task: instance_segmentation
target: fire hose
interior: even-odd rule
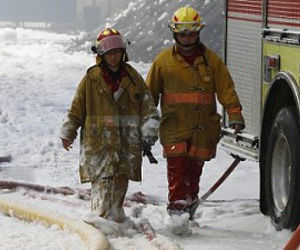
[[[225,180],[233,171],[238,165],[240,162],[245,160],[246,159],[239,157],[241,156],[233,155],[234,154],[230,155],[234,158],[235,158],[231,165],[229,167],[224,173],[215,183],[205,194],[200,197],[200,203],[202,203],[204,201],[218,188]]]

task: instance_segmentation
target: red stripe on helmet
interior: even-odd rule
[[[174,19],[177,23],[179,20],[177,16],[174,16]]]
[[[196,21],[198,17],[198,12],[193,19],[195,21]]]
[[[120,35],[120,33],[116,30],[109,28],[107,28],[101,32],[97,38],[97,41],[99,41],[106,37],[117,35]]]

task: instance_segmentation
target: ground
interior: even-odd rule
[[[17,28],[15,29],[1,28],[0,33],[0,123],[0,156],[10,154],[13,160],[9,163],[0,163],[0,179],[24,181],[36,184],[54,186],[68,186],[75,189],[89,189],[89,184],[80,184],[78,176],[78,140],[70,152],[63,150],[58,135],[59,127],[75,93],[76,88],[87,68],[94,64],[94,56],[85,52],[69,52],[68,47],[72,41],[83,34],[74,35],[47,33],[49,32]],[[139,183],[130,182],[128,196],[140,191],[152,200],[156,205],[131,202],[126,208],[126,214],[133,219],[147,219],[157,234],[156,240],[150,241],[142,234],[135,231],[123,231],[117,236],[113,233],[108,236],[111,243],[116,249],[160,249],[172,249],[175,243],[186,250],[201,249],[282,249],[290,237],[292,233],[286,230],[279,232],[275,231],[268,217],[263,216],[259,210],[259,169],[257,163],[248,161],[242,162],[222,186],[199,207],[196,214],[196,220],[201,227],[194,227],[191,235],[175,236],[166,227],[167,216],[166,212],[167,192],[166,165],[158,142],[152,150],[159,163],[151,166],[146,158],[143,165],[143,181]],[[55,227],[47,229],[33,223],[29,224],[0,214],[1,235],[0,239],[3,243],[0,248],[9,249],[85,249],[79,236],[61,232]],[[67,196],[30,192],[21,189],[14,192],[4,191],[0,194],[41,209],[45,208],[80,219],[90,215],[89,202],[80,199],[76,196]],[[205,164],[200,186],[201,195],[208,190],[227,168],[233,160],[225,151],[218,147],[217,158]],[[145,78],[149,64],[131,62]],[[76,241],[76,247],[69,242]]]

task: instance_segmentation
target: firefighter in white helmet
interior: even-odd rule
[[[200,42],[200,32],[203,27],[202,18],[198,11],[190,7],[182,7],[175,12],[169,25],[175,40],[175,45],[162,51],[155,59],[148,73],[146,82],[157,106],[160,99],[162,115],[160,125],[160,141],[163,147],[164,155],[167,159],[167,173],[169,188],[167,211],[170,215],[188,213],[191,221],[199,204],[198,194],[200,178],[204,162],[214,158],[216,154],[216,146],[220,138],[220,116],[216,111],[216,96],[229,115],[229,124],[237,133],[244,128],[244,122],[241,112],[242,108],[229,73],[223,61],[212,51]]]
[[[142,76],[131,66],[127,63],[126,46],[120,33],[116,29],[108,28],[100,32],[93,50],[97,54],[96,65],[88,69],[79,85],[71,106],[63,123],[60,135],[64,148],[68,151],[76,137],[78,128],[81,127],[80,150],[80,172],[81,182],[91,182],[91,208],[101,217],[122,223],[125,219],[123,204],[128,186],[128,180],[141,181],[142,147],[142,143],[152,146],[157,139],[158,113]]]

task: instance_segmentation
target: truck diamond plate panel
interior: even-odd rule
[[[243,113],[246,124],[246,132],[255,135],[260,135],[261,84],[261,76],[260,72],[261,64],[261,38],[260,34],[261,30],[261,24],[256,16],[250,16],[247,14],[252,20],[248,21],[245,15],[241,15],[242,19],[236,19],[229,16],[227,24],[227,53],[226,62],[233,79],[235,83],[238,94],[243,107]],[[232,13],[236,15],[240,13]]]

